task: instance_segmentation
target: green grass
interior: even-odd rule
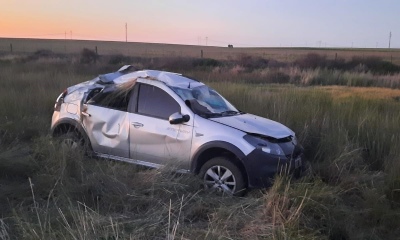
[[[295,131],[304,147],[306,156],[312,167],[312,174],[299,180],[278,177],[271,189],[251,191],[245,198],[233,198],[210,195],[199,188],[200,182],[193,176],[176,174],[167,169],[150,170],[123,163],[89,158],[80,153],[63,149],[56,140],[49,137],[49,128],[54,101],[61,91],[72,84],[93,78],[98,74],[111,71],[111,67],[105,64],[91,65],[80,65],[76,63],[48,62],[21,62],[20,63],[0,62],[0,182],[0,239],[235,239],[397,239],[400,233],[398,226],[400,219],[400,134],[400,103],[392,98],[363,96],[357,89],[357,94],[342,96],[323,87],[300,87],[289,84],[250,84],[238,79],[252,77],[247,73],[224,72],[223,74],[194,70],[187,73],[207,82],[241,110],[259,115],[281,122]],[[346,91],[356,91],[347,87]]]

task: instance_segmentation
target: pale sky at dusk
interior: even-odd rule
[[[205,45],[207,36],[207,45],[225,46],[229,43],[239,47],[291,47],[349,47],[388,48],[389,32],[392,32],[391,48],[400,48],[400,1],[396,0],[263,0],[203,0],[199,1],[181,0],[163,0],[127,1],[118,0],[110,1],[87,0],[0,0],[0,37],[43,38],[65,39],[65,32],[69,38],[78,39],[125,41],[125,23],[128,23],[128,42],[155,42],[198,45]]]

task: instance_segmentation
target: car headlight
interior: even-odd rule
[[[254,136],[250,135],[245,135],[243,138],[249,143],[258,149],[262,150],[264,152],[275,155],[281,156],[285,156],[285,154],[281,147],[276,143],[272,143],[266,140],[259,137]]]
[[[283,151],[279,145],[277,144],[272,143],[268,143],[267,146],[261,146],[260,149],[264,152],[276,155],[283,156],[285,155]]]

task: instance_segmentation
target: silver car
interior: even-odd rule
[[[189,172],[199,175],[207,188],[235,195],[242,195],[247,188],[264,187],[269,186],[274,175],[283,171],[293,173],[301,170],[302,162],[302,149],[298,143],[294,132],[280,123],[261,117],[239,111],[215,90],[198,81],[176,73],[151,70],[132,71],[132,66],[124,66],[116,72],[98,76],[92,80],[70,87],[57,98],[52,119],[51,128],[53,135],[61,137],[72,146],[87,146],[93,154],[99,157],[127,162],[157,168],[167,165],[173,166],[180,172]]]

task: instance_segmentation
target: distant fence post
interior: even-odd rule
[[[13,46],[11,42],[10,44],[10,51],[12,54],[13,50]]]
[[[201,58],[203,58],[203,50],[201,48]]]
[[[95,48],[95,52],[96,54],[94,60],[95,65],[96,64],[98,56],[98,49],[96,45]]]

